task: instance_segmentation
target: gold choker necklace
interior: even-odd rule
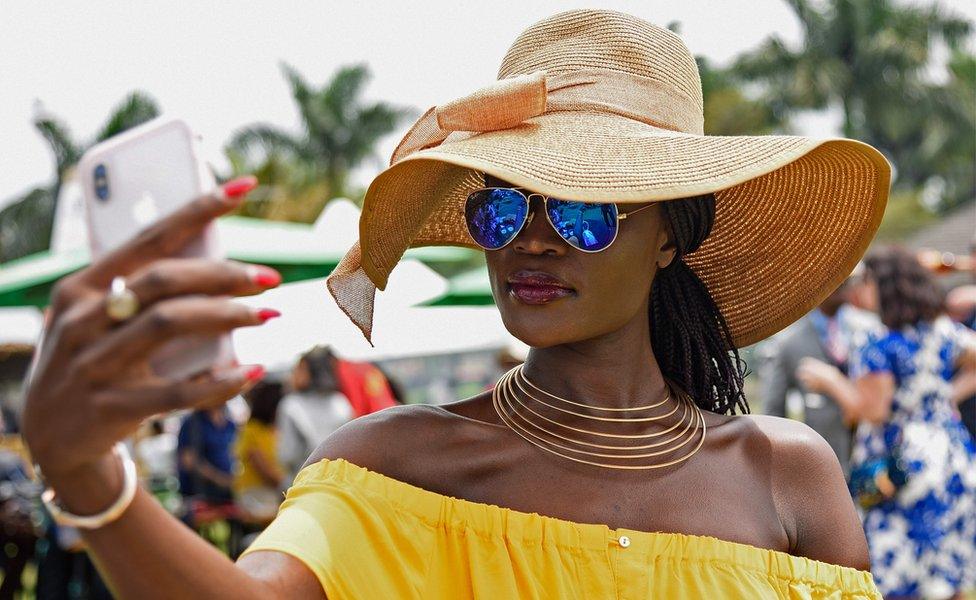
[[[500,378],[492,393],[493,405],[501,420],[520,437],[543,450],[572,461],[606,468],[631,470],[664,468],[686,461],[700,449],[704,442],[706,427],[702,412],[687,394],[679,393],[674,408],[663,414],[640,418],[623,418],[599,417],[570,410],[544,401],[532,393],[533,390],[566,404],[595,410],[614,411],[629,411],[648,410],[663,406],[672,396],[672,386],[668,383],[668,392],[664,399],[656,403],[639,407],[621,408],[598,407],[565,399],[540,389],[526,378],[522,370],[523,365],[518,365]],[[674,424],[659,432],[647,434],[624,434],[592,431],[571,426],[556,419],[559,415],[545,416],[531,406],[594,421],[619,423],[624,422],[634,423],[665,420],[675,414],[681,404],[683,409],[680,417],[676,418]],[[562,435],[549,425],[589,436],[633,440],[656,438],[680,430],[661,440],[642,445],[606,445]],[[595,458],[606,458],[624,461],[650,459],[643,464],[612,464],[569,455],[565,452]],[[594,452],[565,445],[561,441],[574,445],[609,450],[617,452]],[[651,452],[633,454],[629,452],[658,448]],[[677,453],[681,455],[669,460],[663,460]],[[519,392],[528,400],[524,402],[519,396]],[[697,443],[691,444],[696,437]]]

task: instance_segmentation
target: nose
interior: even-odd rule
[[[559,235],[551,225],[545,213],[545,203],[542,195],[534,194],[529,197],[530,209],[526,224],[519,233],[513,243],[514,250],[519,253],[541,255],[560,255],[564,254],[568,245]]]

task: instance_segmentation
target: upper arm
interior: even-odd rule
[[[406,462],[396,458],[411,454],[406,444],[425,438],[430,420],[429,407],[421,405],[398,405],[354,419],[344,424],[326,438],[310,455],[302,468],[324,459],[342,459],[375,472],[392,475],[389,469]]]
[[[957,325],[953,342],[955,346],[954,367],[958,369],[969,370],[976,370],[976,333],[962,325]]]
[[[371,507],[359,504],[369,496],[359,495],[351,488],[339,494],[318,493],[318,482],[306,480],[296,488],[291,489],[275,520],[255,543],[252,550],[238,561],[241,568],[273,590],[267,597],[296,598],[323,598],[330,578],[327,574],[350,569],[349,577],[353,572],[353,565],[372,556],[381,555],[372,544],[383,545],[382,536],[363,535],[370,528],[359,519],[370,521]],[[323,459],[343,459],[358,466],[386,475],[397,474],[389,470],[398,463],[409,462],[395,459],[411,453],[410,440],[423,435],[423,428],[410,426],[423,424],[423,407],[395,407],[350,421],[331,434],[309,457],[306,467]],[[336,551],[342,545],[343,552]]]
[[[189,469],[195,466],[197,461],[196,460],[197,456],[194,450],[188,448],[184,448],[179,451],[179,456],[180,466],[184,469]]]
[[[889,416],[896,386],[893,374],[887,371],[879,371],[869,373],[857,379],[854,383],[862,406],[861,417],[873,423],[880,423],[886,421]]]
[[[767,418],[762,426],[772,444],[774,460],[773,477],[773,491],[779,513],[790,536],[793,553],[816,560],[866,570],[870,568],[867,543],[839,462],[831,447],[822,437],[807,425],[795,421]]]
[[[851,381],[857,394],[858,418],[877,423],[885,421],[889,416],[892,402],[896,388],[894,363],[890,354],[892,346],[886,337],[870,341],[856,352],[851,367]]]
[[[273,598],[327,599],[327,597],[322,585],[314,573],[300,560],[286,553],[268,550],[269,551],[255,551],[240,558],[237,562],[238,567],[267,589],[263,596]]]

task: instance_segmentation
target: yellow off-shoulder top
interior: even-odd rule
[[[504,599],[715,599],[720,598],[881,599],[870,573],[711,537],[614,529],[598,524],[583,524],[450,497],[416,487],[337,458],[309,465],[299,473],[276,518],[244,554],[265,550],[284,552],[300,560],[317,576],[330,600],[357,599],[448,599],[471,598]]]

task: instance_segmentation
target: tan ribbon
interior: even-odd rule
[[[430,109],[414,124],[393,153],[391,165],[420,150],[439,146],[452,132],[487,132],[513,128],[531,118],[555,111],[592,111],[618,115],[664,129],[691,134],[703,135],[703,111],[701,103],[668,83],[641,76],[606,69],[592,68],[551,75],[543,71],[499,80],[467,96]],[[362,249],[358,240],[327,280],[328,288],[345,314],[357,325],[370,343],[376,286],[363,268]]]
[[[700,104],[670,84],[645,77],[607,69],[591,68],[548,76],[544,71],[499,80],[469,95],[446,104],[430,108],[411,128],[393,153],[391,165],[414,152],[439,145],[453,132],[488,132],[512,128],[529,119],[548,112],[589,110],[619,115],[664,129],[699,135],[703,134],[703,112]]]

